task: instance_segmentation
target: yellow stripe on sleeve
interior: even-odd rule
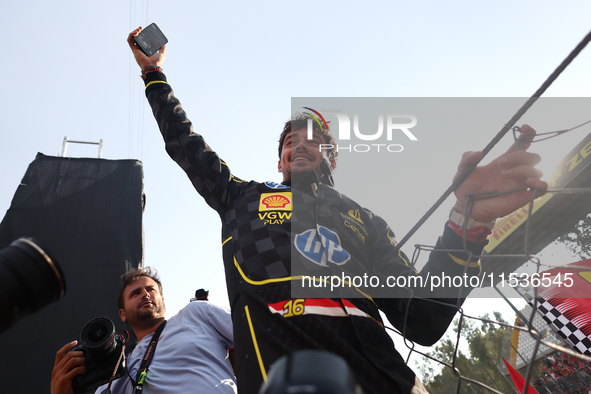
[[[151,85],[156,83],[160,83],[167,84],[167,82],[165,81],[151,81],[153,82],[149,82],[148,85],[147,83],[145,87],[147,88]]]
[[[467,261],[461,259],[454,256],[450,253],[448,253],[448,254],[453,261],[458,264],[462,266],[465,266],[467,262]],[[475,262],[469,263],[469,267],[471,268],[475,267],[479,267],[479,262],[477,261]]]

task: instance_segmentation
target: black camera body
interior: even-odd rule
[[[70,351],[83,351],[85,359],[85,373],[77,376],[72,380],[72,386],[76,394],[81,394],[90,390],[95,389],[109,381],[113,372],[117,368],[114,379],[121,377],[126,373],[126,368],[125,357],[123,354],[125,342],[123,336],[115,333],[115,328],[114,324],[110,319],[102,317],[94,319],[85,325],[81,333],[81,339],[80,343]]]

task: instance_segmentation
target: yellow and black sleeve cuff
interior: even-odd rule
[[[150,72],[146,74],[146,79],[145,77],[144,81],[146,88],[145,92],[147,95],[150,91],[158,89],[166,89],[170,90],[171,89],[167,82],[166,76],[163,73],[154,71],[155,72]]]

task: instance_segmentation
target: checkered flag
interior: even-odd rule
[[[546,300],[539,295],[534,299],[534,289],[531,287],[526,287],[516,286],[514,289],[527,300],[533,308],[536,300],[537,302],[537,311],[556,333],[570,345],[572,349],[588,356],[591,356],[591,340],[576,324],[562,313],[567,311],[572,303],[562,303],[556,306],[551,303],[552,299]],[[580,318],[578,322],[580,325]]]

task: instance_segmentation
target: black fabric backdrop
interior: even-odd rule
[[[143,185],[143,171],[141,162],[134,160],[115,160],[51,157],[39,153],[28,169],[14,196],[10,207],[0,225],[0,250],[21,236],[32,236],[53,255],[62,267],[67,284],[67,292],[63,298],[32,315],[24,316],[0,336],[0,392],[10,394],[49,393],[51,376],[56,351],[66,343],[79,338],[83,326],[93,318],[103,316],[112,319],[120,334],[126,328],[119,318],[116,300],[121,275],[130,267],[136,268],[143,263],[143,237],[142,216],[144,204]]]

